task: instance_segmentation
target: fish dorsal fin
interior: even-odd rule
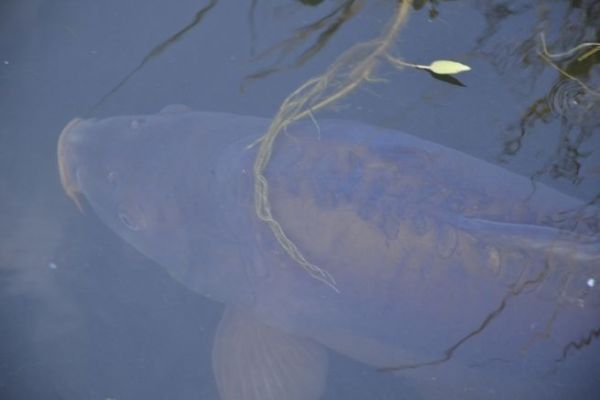
[[[324,347],[310,340],[293,336],[264,324],[242,311],[230,307],[226,310],[217,330],[213,351],[213,369],[220,395],[222,400],[319,400],[323,390],[326,373],[327,355]]]

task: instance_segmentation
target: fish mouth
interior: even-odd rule
[[[82,122],[82,119],[76,118],[68,123],[62,131],[59,137],[57,149],[57,156],[60,179],[61,184],[66,194],[76,205],[80,212],[84,213],[81,199],[82,195],[78,182],[78,178],[76,170],[73,166],[73,160],[69,158],[71,154],[69,151],[70,147],[74,144],[75,138],[74,136],[76,127]]]

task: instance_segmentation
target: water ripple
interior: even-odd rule
[[[546,101],[555,115],[565,119],[570,123],[577,126],[587,126],[591,127],[600,125],[600,95],[594,92],[588,90],[576,81],[568,79],[559,79],[553,86],[548,94]]]

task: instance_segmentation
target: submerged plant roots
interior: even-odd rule
[[[273,119],[266,133],[259,139],[260,145],[254,164],[255,192],[255,210],[259,219],[268,224],[279,243],[289,256],[312,277],[325,283],[334,290],[339,292],[334,278],[330,273],[307,260],[295,244],[286,234],[282,226],[272,215],[269,194],[268,182],[264,173],[271,157],[274,143],[279,134],[290,124],[308,116],[312,118],[312,114],[328,106],[347,95],[366,81],[372,81],[375,68],[383,61],[387,61],[390,55],[389,50],[407,18],[411,0],[404,0],[397,5],[395,14],[386,30],[377,38],[368,42],[357,44],[344,53],[320,76],[310,79],[289,95],[283,102],[278,112]]]

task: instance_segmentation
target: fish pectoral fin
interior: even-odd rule
[[[314,400],[319,399],[324,388],[327,363],[327,350],[322,346],[308,339],[296,337],[262,323],[243,311],[229,307],[225,311],[216,333],[212,355],[213,369],[221,399],[226,400]]]

